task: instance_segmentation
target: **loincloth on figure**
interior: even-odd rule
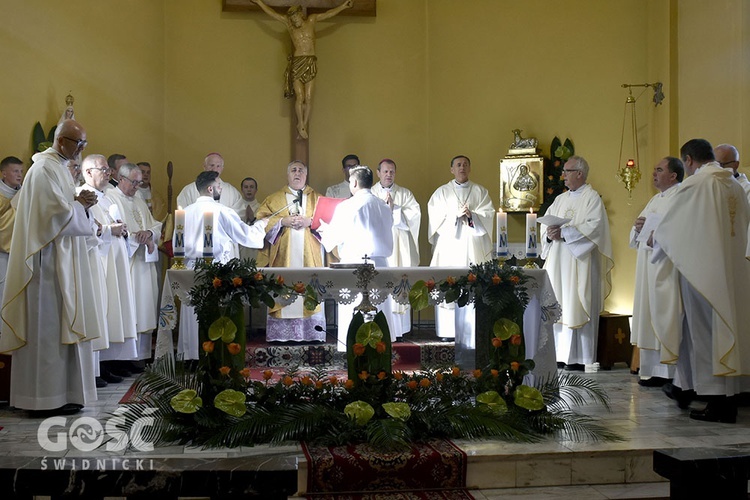
[[[295,96],[293,84],[298,80],[305,84],[313,80],[317,73],[316,56],[297,56],[289,55],[288,62],[284,77],[285,84],[284,91],[284,97],[288,99]]]

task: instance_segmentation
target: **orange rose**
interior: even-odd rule
[[[288,375],[283,378],[283,384],[288,387],[292,385],[293,385],[294,382],[292,377]]]
[[[369,376],[369,373],[366,371],[364,370],[360,372],[358,376],[360,380],[366,381]]]
[[[320,380],[319,380],[315,382],[315,387],[317,390],[321,390],[323,387],[323,382]]]
[[[379,371],[377,375],[378,380],[384,380],[387,376],[386,372],[384,371]]]
[[[412,390],[413,390],[417,388],[418,384],[416,380],[409,380],[411,381],[407,382],[407,387]]]
[[[517,346],[521,345],[522,341],[522,337],[519,335],[512,335],[510,339],[511,343],[512,344]]]
[[[300,379],[301,384],[307,386],[313,385],[313,381],[307,374]]]
[[[493,285],[497,285],[501,283],[501,278],[496,274],[492,276],[492,281]]]
[[[494,337],[492,339],[492,343],[493,347],[498,348],[502,346],[502,341],[500,338]]]
[[[296,293],[300,294],[304,293],[306,289],[306,285],[305,284],[301,282],[296,282],[298,283],[295,283],[293,288]]]
[[[480,369],[474,369],[472,373],[475,378],[480,378],[482,375],[482,370]]]
[[[235,355],[239,354],[241,352],[241,348],[240,344],[236,343],[231,343],[227,345],[227,348],[230,354]]]
[[[397,380],[399,380],[399,381],[403,379],[403,372],[399,371],[397,371],[393,373],[393,377]]]
[[[435,288],[435,281],[431,279],[426,281],[426,286],[430,292]]]
[[[245,368],[239,371],[240,375],[244,378],[249,379],[251,375],[251,371],[249,368]]]
[[[499,371],[496,369],[491,369],[491,376],[492,374],[493,378],[497,378],[499,375]]]
[[[215,348],[214,342],[210,341],[204,341],[202,345],[202,349],[207,353],[212,353],[214,350],[214,346]]]
[[[273,376],[273,371],[271,370],[264,370],[262,376],[263,374],[263,379],[266,381],[270,380]]]
[[[344,386],[347,390],[351,390],[354,386],[354,381],[352,380],[347,380],[344,385]]]
[[[436,379],[438,382],[442,382],[444,377],[444,376],[442,372],[438,372],[436,375]]]
[[[338,381],[338,379],[336,376],[332,376],[328,378],[330,379],[329,380],[330,384],[334,386],[337,385]]]
[[[469,273],[467,279],[469,283],[473,283],[475,282],[477,278],[475,274],[471,273]]]
[[[381,341],[376,344],[376,352],[379,354],[381,354],[385,353],[386,349],[386,345],[385,343]]]
[[[222,375],[226,376],[230,373],[231,369],[230,367],[226,366],[222,366],[219,370]]]
[[[238,287],[242,285],[243,283],[243,281],[241,277],[234,277],[232,280],[232,284],[236,287]]]
[[[365,347],[363,344],[359,343],[355,343],[353,347],[353,352],[356,356],[360,356],[364,354],[365,352]]]
[[[513,362],[510,363],[510,366],[513,371],[518,371],[520,366],[518,362],[513,361]]]
[[[422,380],[421,378],[419,385],[424,388],[426,388],[430,386],[431,385],[431,381],[427,378],[423,378]]]
[[[220,288],[222,285],[222,281],[221,279],[217,277],[212,280],[213,287],[216,289]]]
[[[446,282],[451,286],[455,284],[456,282],[455,278],[451,276],[449,276],[446,278]]]
[[[256,272],[254,276],[254,279],[257,281],[263,281],[264,277],[264,275],[260,272]]]
[[[453,366],[451,370],[452,374],[454,377],[458,377],[460,374],[460,368],[456,366]]]
[[[512,284],[517,285],[518,285],[520,281],[520,277],[514,275],[509,278]]]
[[[277,284],[279,285],[283,285],[284,283],[284,278],[281,276],[277,276],[276,281]]]

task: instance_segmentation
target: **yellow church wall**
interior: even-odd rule
[[[0,155],[14,155],[26,160],[32,155],[31,133],[34,124],[40,120],[46,133],[57,123],[65,106],[65,97],[70,91],[75,99],[76,118],[83,123],[88,133],[89,145],[86,152],[108,155],[114,152],[124,152],[135,161],[147,159],[160,164],[164,158],[163,139],[163,5],[159,2],[94,2],[82,0],[57,1],[31,0],[18,1],[2,0],[3,19],[0,31],[0,60],[3,66],[3,76],[0,80],[0,98],[2,105],[0,116]]]
[[[610,215],[615,263],[613,292],[606,304],[611,311],[631,312],[635,253],[626,246],[630,224],[654,192],[649,179],[653,163],[692,136],[702,136],[714,142],[748,143],[750,7],[742,0],[620,0],[514,1],[504,0],[378,0],[376,17],[339,17],[319,23],[317,34],[318,73],[310,129],[310,182],[319,191],[341,180],[340,158],[352,152],[373,168],[382,157],[392,157],[399,165],[398,182],[413,190],[424,211],[421,239],[422,265],[429,262],[426,203],[434,189],[449,180],[449,159],[456,154],[467,154],[473,161],[472,179],[486,186],[498,204],[498,164],[512,140],[511,128],[523,128],[525,136],[537,137],[546,156],[552,137],[570,138],[591,165],[590,183],[601,193]],[[89,130],[89,153],[125,152],[131,160],[150,160],[155,166],[154,184],[164,192],[167,183],[163,166],[168,159],[175,163],[174,193],[196,177],[205,153],[220,150],[227,162],[224,178],[235,185],[248,174],[259,179],[261,197],[284,185],[284,168],[291,158],[292,102],[282,99],[282,76],[290,43],[283,25],[260,13],[223,13],[220,0],[134,0],[127,2],[3,0],[4,26],[0,33],[0,58],[9,70],[0,83],[4,111],[0,114],[0,152],[29,158],[31,127],[40,119],[47,130],[58,120],[67,92],[74,93],[77,116]],[[625,93],[621,83],[664,82],[665,104],[654,108],[649,89],[637,103],[642,178],[629,205],[625,188],[615,179]],[[510,216],[510,240],[522,241],[523,214]]]

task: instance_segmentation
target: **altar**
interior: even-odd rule
[[[535,364],[530,383],[537,377],[548,378],[556,373],[555,347],[553,325],[561,315],[560,305],[557,301],[546,271],[538,269],[523,270],[531,277],[526,286],[530,300],[525,312],[523,328],[526,346],[526,357],[533,360]],[[262,272],[281,276],[286,284],[302,283],[313,287],[317,292],[320,301],[331,299],[348,305],[356,300],[362,286],[352,269],[312,268],[265,268]],[[410,287],[419,280],[431,280],[439,281],[449,276],[459,276],[467,273],[469,269],[462,267],[411,267],[407,268],[377,268],[377,274],[368,284],[370,301],[376,306],[383,303],[389,295],[399,304],[408,304]],[[189,300],[189,292],[194,282],[194,270],[170,270],[166,274],[161,300],[155,357],[174,356],[173,331],[177,322],[177,311],[174,298],[178,297],[183,302]],[[435,288],[430,297],[431,306],[443,302],[445,296]],[[291,303],[302,299],[295,295],[279,298],[279,302]],[[456,358],[465,358],[467,353],[456,351]]]

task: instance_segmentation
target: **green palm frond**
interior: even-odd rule
[[[597,442],[606,442],[621,441],[624,439],[612,431],[596,423],[594,419],[588,416],[566,411],[551,413],[545,412],[531,417],[530,423],[538,432],[547,433],[555,432],[566,439],[573,441],[578,441],[589,440]]]
[[[387,450],[400,450],[409,448],[409,443],[412,438],[412,434],[405,422],[392,418],[371,420],[367,427],[367,441],[376,448]]]
[[[584,406],[592,404],[600,404],[610,411],[609,398],[605,391],[592,379],[573,374],[562,373],[539,382],[537,386],[550,410],[567,410],[574,406]]]

